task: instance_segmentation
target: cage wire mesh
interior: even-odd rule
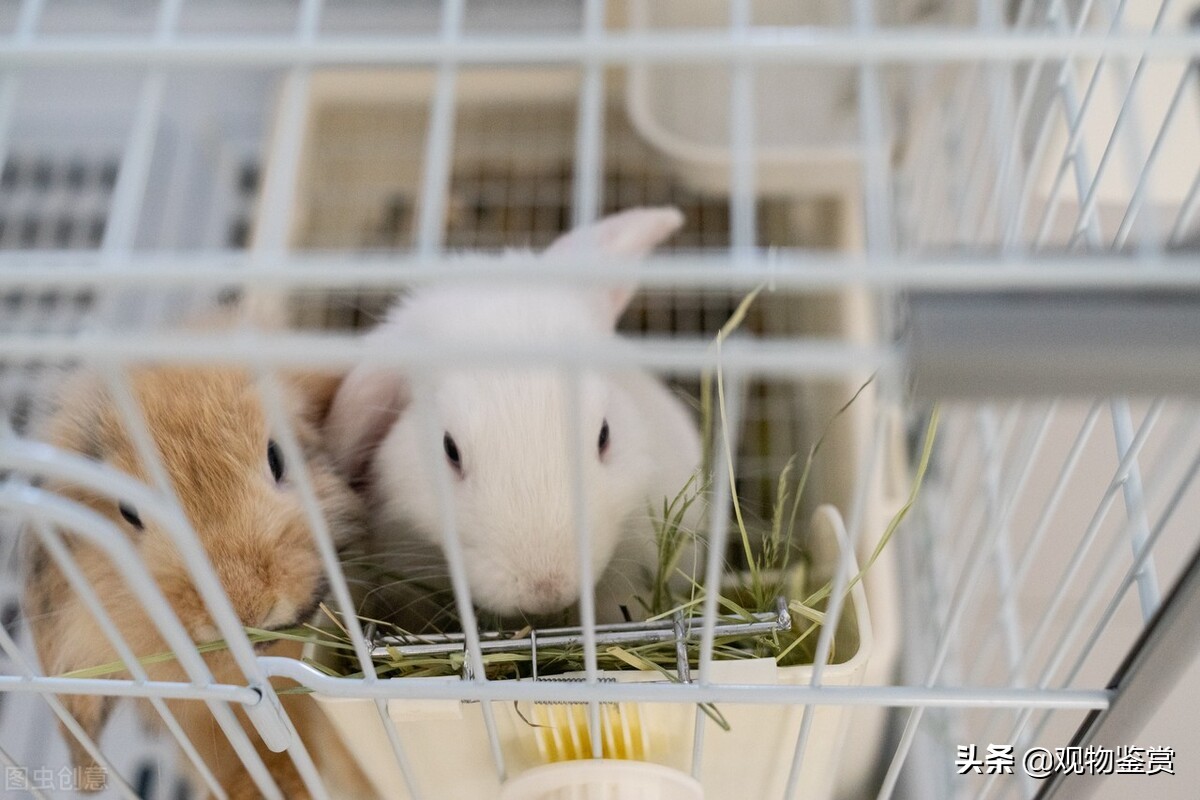
[[[368,698],[363,737],[345,746],[392,771],[370,791],[396,797],[483,796],[538,762],[504,737],[537,737],[507,713],[514,700],[565,724],[576,755],[597,755],[610,711],[689,732],[666,762],[703,778],[711,797],[731,796],[715,770],[768,797],[1035,797],[1043,783],[1021,771],[1023,752],[1066,747],[1091,714],[1117,702],[1110,681],[1184,572],[1195,546],[1197,409],[1190,397],[1080,387],[1074,372],[1040,384],[912,384],[906,335],[926,296],[1035,297],[1049,316],[1090,289],[1192,289],[1200,156],[1192,9],[1183,3],[1100,0],[790,4],[767,1],[404,2],[115,3],[24,0],[0,4],[0,153],[0,526],[0,749],[8,796],[55,796],[80,787],[57,717],[70,696],[170,697],[176,714],[209,703],[247,765],[246,796],[345,796],[345,785],[313,766],[346,733],[328,721],[320,745],[292,746],[280,763],[254,742],[289,738],[267,677],[285,675],[331,696]],[[415,679],[330,678],[231,644],[241,672],[214,685],[198,670],[172,686],[134,674],[127,684],[61,677],[35,659],[28,622],[19,612],[27,570],[23,540],[82,524],[43,482],[92,474],[32,446],[30,418],[76,366],[112,376],[117,397],[133,363],[227,362],[272,374],[262,400],[275,419],[287,418],[269,387],[294,367],[347,367],[363,353],[355,344],[409,288],[481,269],[472,252],[543,247],[577,224],[638,205],[676,205],[685,227],[638,270],[643,286],[619,324],[634,349],[601,353],[607,366],[646,364],[694,399],[717,332],[753,288],[766,287],[724,352],[736,494],[746,517],[769,521],[785,465],[821,441],[802,516],[829,502],[846,518],[845,538],[807,541],[813,580],[830,579],[838,636],[818,637],[810,671],[768,680],[738,678],[702,644],[691,687],[603,682],[589,656],[577,682],[491,680],[469,623],[462,654],[474,673],[436,688]],[[176,738],[124,701],[98,739],[109,797],[173,798],[237,792],[190,768]],[[479,736],[469,791],[438,783],[423,728],[393,710],[420,699],[469,716]],[[288,297],[289,326],[247,339],[211,339],[178,321],[262,289]],[[711,542],[729,544],[729,569],[745,568],[727,492],[715,481]],[[727,712],[737,733],[763,728],[754,748],[721,751],[721,731],[693,705],[702,700]],[[964,770],[959,746],[1013,745],[1013,769]],[[182,509],[142,440],[146,494],[167,516]],[[548,281],[608,286],[603,265],[587,262],[571,273],[527,263]],[[100,512],[120,524],[116,504],[131,487],[114,472],[99,472]],[[328,549],[320,556],[336,607],[349,589]],[[912,506],[876,561],[871,553],[912,492]],[[860,595],[841,601],[857,562],[869,565]],[[1042,356],[1029,351],[1002,374],[1026,377]],[[241,630],[236,612],[209,604],[214,618]],[[768,709],[804,707],[804,714],[769,723]],[[860,663],[846,650],[843,628],[861,639]],[[123,404],[124,426],[138,430],[136,403]],[[193,580],[225,595],[213,573]],[[299,443],[280,434],[289,464]]]

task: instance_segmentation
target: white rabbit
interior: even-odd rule
[[[453,367],[416,375],[364,366],[351,372],[336,396],[326,431],[336,459],[365,486],[372,510],[372,546],[379,554],[402,553],[393,569],[402,574],[413,567],[418,552],[439,554],[444,529],[436,471],[445,471],[452,487],[453,514],[464,552],[466,573],[474,604],[504,617],[558,612],[576,601],[580,593],[576,530],[576,469],[582,468],[584,507],[591,534],[593,574],[597,579],[597,619],[620,621],[622,604],[636,614],[633,596],[645,592],[658,561],[654,520],[662,518],[663,500],[674,501],[699,467],[702,446],[692,413],[661,383],[643,370],[580,370],[578,408],[583,421],[573,420],[569,371],[552,367],[501,367]],[[381,349],[394,342],[507,344],[601,342],[620,347],[614,328],[636,287],[611,289],[550,285],[479,284],[420,288],[399,303],[369,338]],[[546,252],[558,255],[598,251],[623,261],[644,255],[680,228],[683,215],[675,208],[636,208],[562,235]],[[699,548],[689,547],[679,567],[693,572]],[[574,464],[571,436],[580,436],[583,465]],[[699,512],[690,510],[686,523],[694,526]]]

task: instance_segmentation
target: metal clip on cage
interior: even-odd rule
[[[677,673],[680,682],[689,683],[691,679],[687,644],[700,638],[702,617],[686,617],[682,611],[676,611],[668,620],[605,624],[594,626],[596,645],[641,644],[675,641]],[[539,646],[568,647],[583,647],[584,629],[576,627],[536,628],[521,632],[480,632],[479,647],[482,653],[503,652],[530,653],[534,681],[538,679],[537,651]],[[379,658],[459,653],[464,656],[464,677],[469,678],[465,635],[459,632],[424,635],[392,635],[370,639],[372,657]],[[792,622],[785,597],[778,597],[775,612],[752,613],[752,620],[741,622],[721,622],[712,629],[715,636],[746,636],[791,630]]]

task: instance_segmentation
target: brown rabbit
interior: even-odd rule
[[[290,470],[274,440],[251,373],[231,367],[153,367],[131,369],[129,382],[182,505],[243,625],[261,628],[286,628],[308,621],[327,592],[327,584],[298,493],[289,480]],[[52,675],[116,660],[116,654],[58,568],[31,534],[25,608],[45,674]],[[102,462],[149,482],[117,409],[98,376],[84,372],[69,379],[40,427],[40,439]],[[291,376],[284,381],[289,416],[329,528],[340,550],[355,543],[366,532],[364,510],[325,452],[317,431],[336,387],[336,379]],[[48,488],[100,512],[124,530],[189,634],[198,643],[221,638],[167,534],[131,505],[66,484],[50,483]],[[119,573],[99,550],[81,538],[64,537],[80,567],[132,649],[139,656],[169,649]],[[310,696],[299,694],[280,697],[337,797],[371,795],[366,783]],[[202,701],[171,701],[169,706],[211,770],[232,799],[261,795]],[[269,752],[236,705],[238,716],[287,799],[309,797],[289,755]],[[70,694],[61,699],[91,736],[99,735],[111,711],[111,698]],[[205,656],[217,683],[244,683],[244,677],[226,651]],[[146,666],[152,680],[188,680],[177,661]],[[284,642],[258,646],[264,654],[298,656],[299,644]],[[82,747],[67,734],[77,766],[93,763]]]

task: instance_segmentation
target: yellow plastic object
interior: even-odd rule
[[[534,704],[530,721],[536,726],[534,733],[538,750],[544,762],[549,763],[592,758],[592,743],[586,704]],[[603,759],[644,760],[651,757],[647,731],[636,703],[620,703],[600,705],[600,718],[601,750]]]

